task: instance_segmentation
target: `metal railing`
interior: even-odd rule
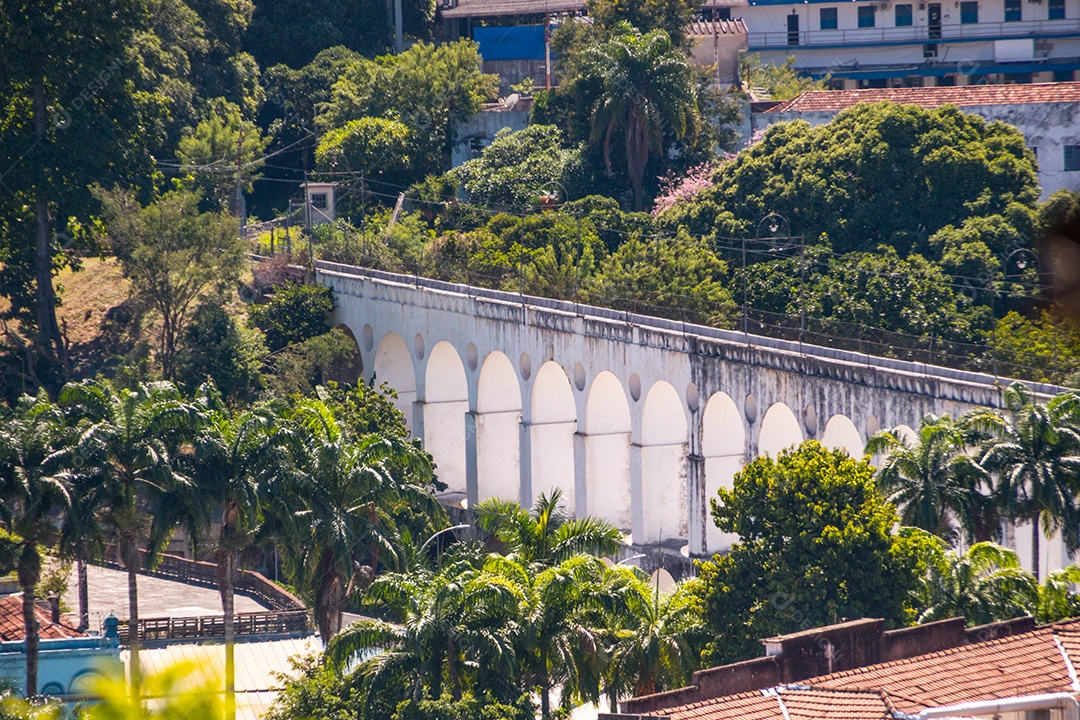
[[[778,48],[875,44],[931,43],[963,40],[1020,38],[1080,34],[1080,18],[1073,19],[957,24],[945,24],[933,29],[927,25],[900,27],[855,28],[850,29],[753,32],[748,32],[748,43],[751,50],[762,48]]]
[[[224,637],[224,620],[222,616],[208,616],[143,618],[138,621],[139,638],[141,642],[211,639]],[[310,632],[312,627],[309,613],[305,610],[272,611],[236,613],[234,617],[234,628],[236,637],[244,637],[298,634]],[[130,622],[120,621],[118,628],[121,645],[129,645],[131,636]]]

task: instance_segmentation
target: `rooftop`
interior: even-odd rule
[[[650,713],[673,720],[720,720],[728,718],[755,720],[797,720],[815,718],[834,720],[876,720],[915,715],[925,708],[1054,692],[1080,693],[1080,685],[1073,669],[1080,658],[1080,619],[1036,627],[1028,620],[964,630],[955,620],[939,623],[936,631],[919,630],[920,635],[903,637],[917,628],[881,633],[882,655],[896,659],[790,681],[761,683],[760,687],[730,694],[716,693],[714,697],[701,697],[710,682],[709,677],[695,677],[697,698],[685,695],[690,689],[633,699],[627,703],[626,712]],[[781,643],[794,664],[806,660],[797,652],[811,646],[805,643],[807,632],[769,640]],[[873,625],[866,620],[834,627],[839,635],[861,632],[859,642],[873,644]],[[732,669],[774,659],[763,658],[703,672],[727,671],[719,687],[731,687]],[[927,642],[940,644],[944,642],[958,642],[957,646],[903,657],[907,649],[927,648]],[[832,640],[833,628],[815,629],[819,647],[824,636]],[[758,677],[771,677],[758,669]],[[790,676],[792,666],[782,672]],[[751,677],[744,669],[742,678]]]
[[[23,612],[23,593],[8,594],[0,597],[0,642],[21,641],[25,639]],[[39,603],[35,603],[35,612],[39,626],[39,638],[44,639],[59,639],[82,638],[87,637],[86,633],[81,632],[65,624],[52,622],[50,610]]]
[[[460,18],[555,14],[573,12],[584,12],[586,8],[586,0],[457,0],[452,7],[442,7],[441,12],[442,17],[447,19]],[[707,0],[701,5],[701,9],[744,6],[748,4],[748,0]]]
[[[747,29],[743,19],[734,19],[732,20],[696,20],[690,23],[688,30],[688,34],[692,36],[737,35],[747,35]]]
[[[949,104],[961,107],[968,106],[1008,105],[1042,103],[1080,103],[1080,82],[1047,83],[976,85],[948,87],[894,88],[824,91],[810,91],[781,103],[765,112],[772,113],[797,112],[838,112],[860,103],[873,103],[885,101],[901,104],[910,104],[930,108]]]

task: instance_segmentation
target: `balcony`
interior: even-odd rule
[[[806,30],[800,31],[748,32],[749,51],[784,49],[799,47],[817,48],[920,44],[1075,36],[1080,33],[1080,19],[1073,19],[962,24],[945,24],[933,34],[927,25],[902,27],[859,28],[839,30]]]

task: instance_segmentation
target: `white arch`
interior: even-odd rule
[[[635,542],[649,543],[668,538],[686,538],[688,529],[686,460],[688,452],[688,425],[682,401],[677,391],[669,383],[661,381],[653,385],[646,396],[643,408],[642,423],[641,458],[643,539],[635,537]]]
[[[907,425],[903,424],[899,424],[892,428],[892,432],[897,438],[912,444],[918,443],[918,434],[914,429]]]
[[[603,371],[593,379],[586,402],[585,429],[586,495],[588,514],[602,518],[623,529],[629,529],[631,524],[630,469],[631,417],[626,392],[617,377],[609,371]]]
[[[416,377],[412,357],[403,339],[397,333],[389,332],[381,339],[375,354],[374,367],[374,378],[377,384],[386,383],[396,390],[398,396],[394,401],[394,405],[405,415],[406,425],[411,431],[413,427],[413,405],[416,399]]]
[[[774,458],[782,451],[790,447],[799,445],[803,440],[802,427],[794,412],[786,405],[782,403],[774,403],[766,412],[762,420],[758,436],[758,456],[767,454]]]
[[[821,444],[830,449],[845,449],[854,459],[861,459],[864,454],[865,443],[853,421],[845,415],[836,414],[826,424],[821,436]]]
[[[520,497],[520,426],[522,403],[520,386],[513,365],[504,353],[494,351],[486,357],[481,368],[478,383],[476,431],[477,435],[477,479],[479,500],[495,497],[527,503],[529,499]]]
[[[531,483],[532,497],[527,499],[529,505],[541,492],[549,496],[555,488],[561,488],[566,512],[573,515],[576,507],[574,447],[574,435],[576,431],[576,407],[569,379],[559,364],[549,360],[542,365],[535,377],[532,390],[530,431],[531,437]]]
[[[423,423],[425,449],[432,455],[437,465],[437,473],[440,480],[447,484],[449,492],[462,493],[466,492],[466,481],[465,416],[468,411],[468,386],[463,363],[456,349],[448,341],[441,341],[432,348],[425,369],[424,398],[423,407],[424,416]]]
[[[709,398],[702,417],[702,453],[704,457],[706,512],[705,520],[706,552],[711,553],[720,552],[729,548],[739,538],[735,533],[723,533],[712,520],[709,500],[716,498],[719,487],[732,488],[734,475],[745,465],[746,445],[746,436],[741,413],[731,398],[723,392],[718,392]]]

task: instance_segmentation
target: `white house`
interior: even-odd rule
[[[887,101],[930,108],[950,104],[991,121],[998,120],[1017,127],[1024,135],[1038,162],[1040,183],[1044,198],[1060,189],[1080,190],[1080,82],[1014,85],[980,85],[953,87],[898,88],[808,92],[752,116],[751,126],[755,132],[775,123],[801,119],[815,125],[827,123],[839,112],[861,102]]]
[[[749,32],[749,51],[759,53],[764,61],[779,64],[794,55],[796,69],[817,77],[830,76],[834,89],[964,85],[989,83],[1071,81],[1080,67],[1080,0],[804,0],[798,3],[782,0],[751,0],[741,13]]]

